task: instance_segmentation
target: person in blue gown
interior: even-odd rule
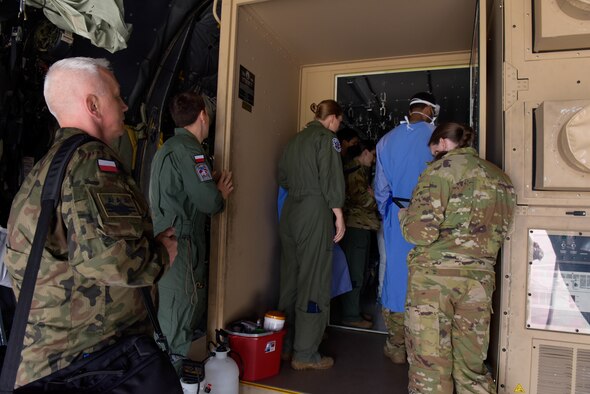
[[[393,199],[400,198],[409,201],[420,174],[432,159],[428,143],[434,128],[434,121],[440,108],[432,94],[428,92],[419,92],[410,99],[409,114],[401,124],[383,136],[377,145],[376,173],[374,183],[375,196],[382,219],[386,252],[386,266],[381,297],[383,317],[388,331],[384,352],[394,363],[403,364],[406,360],[404,332],[404,311],[406,296],[408,272],[406,258],[413,245],[405,241],[401,233],[398,213],[400,208]]]

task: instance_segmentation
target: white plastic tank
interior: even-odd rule
[[[215,354],[205,363],[205,382],[201,384],[201,391],[213,394],[239,394],[239,370],[237,364],[232,358],[228,356],[229,350],[226,346],[220,346],[213,352]]]

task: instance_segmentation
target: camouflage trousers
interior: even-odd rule
[[[404,312],[393,312],[386,308],[382,308],[382,314],[387,330],[387,339],[384,348],[384,352],[389,358],[393,357],[401,359],[406,359],[406,352],[404,330]]]
[[[453,394],[454,390],[457,394],[466,393],[496,393],[496,387],[491,375],[484,364],[488,352],[491,311],[491,299],[494,288],[495,273],[491,272],[456,269],[436,269],[410,266],[405,319],[406,343],[409,365],[409,393],[426,393]]]

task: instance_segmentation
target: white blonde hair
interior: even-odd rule
[[[62,59],[56,62],[50,67],[46,75],[44,83],[44,95],[49,111],[57,118],[56,113],[67,110],[71,105],[68,99],[71,95],[76,85],[80,83],[82,78],[96,79],[97,85],[95,94],[101,94],[104,90],[104,83],[99,70],[111,70],[109,60],[102,58],[76,57]]]

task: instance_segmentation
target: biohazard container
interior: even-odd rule
[[[270,377],[278,374],[280,367],[281,355],[283,343],[283,338],[286,331],[282,330],[283,331],[258,333],[254,334],[239,333],[228,331],[230,347],[232,350],[232,356],[238,365],[242,367],[243,371],[242,379],[248,381],[256,381]]]

